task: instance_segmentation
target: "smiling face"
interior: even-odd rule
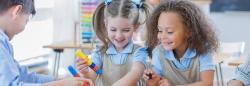
[[[158,38],[163,46],[165,50],[173,50],[182,51],[186,49],[187,47],[187,41],[188,35],[185,27],[182,22],[182,20],[180,16],[173,12],[164,12],[160,14],[158,22]]]
[[[119,51],[123,49],[128,43],[132,38],[133,32],[135,31],[133,25],[129,23],[129,20],[121,17],[117,17],[111,18],[113,17],[108,17],[107,26],[106,24],[107,28],[108,38],[114,45],[117,51]]]

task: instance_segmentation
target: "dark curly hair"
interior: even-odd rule
[[[167,1],[163,1],[154,11],[151,17],[147,23],[147,30],[148,32],[147,37],[146,44],[148,47],[148,52],[150,57],[152,57],[152,52],[153,48],[159,44],[159,40],[157,38],[158,30],[157,28],[158,24],[158,20],[161,13],[166,12],[173,12],[178,14],[181,18],[183,23],[187,28],[188,29],[187,31],[191,32],[191,36],[188,39],[188,47],[195,50],[198,56],[199,55],[206,54],[206,53],[214,51],[218,48],[218,39],[215,32],[214,31],[212,26],[208,21],[205,14],[200,10],[198,6],[197,6],[191,2],[186,0],[169,0]]]

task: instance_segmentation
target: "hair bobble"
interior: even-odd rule
[[[132,2],[134,2],[136,4],[137,8],[141,8],[142,6],[141,0],[132,0]]]
[[[104,2],[106,6],[110,4],[112,1],[113,0],[104,0]]]

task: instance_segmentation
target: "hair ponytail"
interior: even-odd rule
[[[93,20],[92,25],[93,23],[93,29],[95,33],[95,34],[103,43],[103,45],[101,49],[102,50],[106,48],[107,48],[108,43],[107,40],[107,33],[104,20],[105,7],[106,7],[104,2],[103,2],[99,4],[95,11],[93,16]]]

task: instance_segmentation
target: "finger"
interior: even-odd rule
[[[82,59],[78,57],[76,59],[77,62],[82,61]]]
[[[87,64],[88,60],[86,59],[82,61],[84,62],[82,63]]]
[[[76,64],[76,66],[79,66],[85,63],[81,60],[82,61],[77,61]]]
[[[76,64],[79,69],[83,67],[87,67],[88,66],[86,62],[82,61]]]
[[[159,76],[155,74],[151,74],[152,76],[152,78],[158,78]]]
[[[161,86],[162,85],[164,81],[162,80],[161,80],[156,84],[159,86]]]
[[[84,67],[81,65],[77,66],[76,67],[78,71],[79,69],[79,71],[83,69]]]
[[[150,72],[151,71],[147,70],[145,72],[146,75],[150,74]]]
[[[82,69],[84,70],[78,70],[82,73],[85,74],[89,72],[89,70],[87,69]]]
[[[73,77],[73,80],[76,81],[83,81],[84,79],[80,77]]]
[[[91,81],[93,80],[87,79],[89,86],[94,86],[94,83]]]
[[[150,70],[151,75],[152,74],[155,74],[153,70]]]
[[[77,81],[76,85],[79,86],[83,86],[84,84],[84,82],[82,81]]]
[[[148,80],[148,76],[145,74],[143,74],[143,77],[146,82]]]

